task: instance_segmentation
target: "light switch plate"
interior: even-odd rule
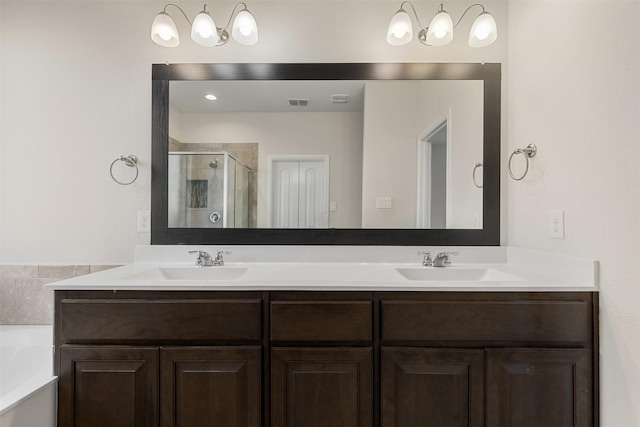
[[[391,209],[392,207],[392,198],[390,197],[378,197],[380,198],[376,198],[376,208],[379,209]]]
[[[564,239],[564,210],[555,210],[553,211],[549,211],[549,234],[551,238],[560,239]]]

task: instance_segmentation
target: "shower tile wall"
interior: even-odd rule
[[[173,138],[169,138],[169,151],[182,152],[199,152],[203,151],[214,152],[224,151],[232,155],[239,161],[253,170],[252,181],[249,187],[249,200],[250,206],[257,207],[257,198],[258,154],[259,154],[258,143],[183,143]],[[257,228],[257,209],[249,209],[249,228]]]
[[[0,324],[53,324],[53,292],[44,290],[43,285],[68,278],[75,277],[115,267],[108,265],[60,265],[56,266],[36,265],[2,265],[0,269]]]

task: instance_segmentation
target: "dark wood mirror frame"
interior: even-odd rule
[[[249,245],[362,245],[433,246],[500,245],[500,186],[501,64],[455,63],[278,63],[186,64],[152,64],[152,111],[151,244],[160,245],[186,244]],[[481,80],[484,84],[483,157],[483,229],[313,229],[217,228],[168,228],[168,164],[169,82],[173,80]]]

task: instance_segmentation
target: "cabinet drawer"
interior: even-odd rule
[[[272,301],[271,306],[271,341],[290,342],[296,341],[303,342],[351,342],[370,343],[372,339],[372,301]]]
[[[61,327],[60,336],[63,342],[72,343],[108,343],[134,341],[167,342],[200,341],[211,342],[261,342],[261,299],[255,299],[102,299],[62,299],[60,306]]]
[[[585,300],[561,300],[557,301],[541,300],[489,300],[484,301],[446,300],[423,301],[391,300],[381,302],[381,337],[383,343],[398,342],[450,343],[460,341],[482,345],[538,345],[580,347],[589,347],[591,340],[591,316],[590,305]]]

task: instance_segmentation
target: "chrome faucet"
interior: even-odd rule
[[[458,255],[458,252],[448,252],[444,251],[446,252],[441,252],[437,254],[433,262],[433,266],[436,267],[444,267],[449,266],[451,265],[450,256],[453,255]]]
[[[423,268],[424,267],[433,266],[433,261],[431,257],[431,255],[429,251],[420,251],[416,253],[419,255],[424,255],[422,263]]]
[[[194,251],[189,251],[190,254],[198,254],[195,265],[199,267],[220,266],[224,265],[223,255],[227,255],[232,253],[229,251],[217,251],[216,254],[215,259],[207,252],[200,250]]]
[[[224,264],[223,255],[226,255],[231,254],[231,251],[218,251],[217,250],[215,259],[213,261],[213,265],[216,266],[223,266]]]
[[[189,251],[190,254],[198,254],[198,256],[196,260],[195,265],[199,267],[212,266],[214,265],[214,262],[209,253],[201,250],[197,250],[195,251]]]

